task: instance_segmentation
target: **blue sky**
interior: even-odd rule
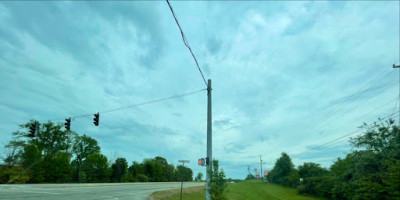
[[[217,2],[190,2],[175,1],[171,2],[206,78],[213,80],[213,157],[219,160],[228,177],[245,178],[248,164],[252,170],[259,167],[259,154],[264,158],[264,169],[270,169],[282,152],[288,152],[296,166],[305,162],[316,162],[328,167],[335,159],[352,150],[345,140],[317,151],[312,148],[354,131],[364,122],[372,122],[393,112],[398,92],[398,72],[390,67],[393,63],[399,64],[399,3],[394,1],[382,2],[303,1]],[[162,1],[140,2],[46,2],[0,2],[0,141],[9,141],[12,132],[18,130],[18,125],[34,118],[43,122],[102,111],[206,88],[193,60],[185,46],[166,2]],[[188,159],[194,172],[205,172],[205,168],[197,166],[197,159],[206,156],[206,90],[186,97],[100,115],[100,127],[93,126],[92,117],[73,119],[71,129],[81,134],[86,134],[99,141],[103,153],[110,158],[125,157],[129,163],[161,155],[176,166],[178,159]]]

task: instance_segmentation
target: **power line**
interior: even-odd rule
[[[196,94],[207,89],[205,89],[207,88],[195,91],[177,95],[172,96],[164,98],[153,100],[136,104],[125,106],[113,109],[101,111],[97,113],[103,113],[101,114],[113,112],[121,110],[128,109],[135,107],[141,106],[143,105],[155,103],[168,100],[182,97]],[[93,116],[93,113],[89,114],[84,114],[71,117],[73,119],[87,117]],[[49,121],[55,121],[64,120],[64,117],[63,119],[59,119],[51,120]]]
[[[320,150],[330,145],[343,140],[343,139],[360,132],[363,130],[356,130],[338,138],[336,138],[323,144],[313,148],[310,150]],[[397,114],[399,114],[399,112],[394,112],[396,113],[393,113],[383,118],[378,120],[378,121],[382,121],[392,117],[396,115]]]
[[[399,95],[396,99],[396,101],[394,107],[392,111],[392,114],[394,112],[396,108],[400,98],[400,93]],[[400,105],[399,104],[399,106],[400,106]],[[399,110],[399,112],[400,112],[400,111]]]
[[[207,82],[200,67],[199,66],[198,62],[189,44],[181,27],[173,9],[169,2],[169,0],[166,0],[169,7],[171,11],[176,23],[179,28],[183,41],[185,45],[189,50],[192,56],[193,57],[197,67],[201,75],[206,86],[208,86]]]
[[[390,69],[387,69],[386,71],[385,69],[383,76],[379,77],[379,74],[376,75],[372,78],[366,84],[361,87],[354,93],[344,98],[337,104],[335,106],[332,110],[328,112],[319,119],[318,125],[314,126],[306,131],[306,134],[308,134],[313,130],[320,126],[323,122],[331,118],[334,114],[338,113],[345,103],[351,100],[355,99],[372,87],[366,87],[368,86],[374,82],[379,83],[383,81],[385,77],[391,73]],[[385,73],[387,70],[389,72]],[[360,104],[357,106],[358,107]]]
[[[377,97],[379,96],[377,95],[374,96],[374,97],[364,100],[362,103],[358,104],[354,107],[353,107],[348,110],[347,109],[347,113],[348,113],[355,110],[363,105],[368,102]],[[339,118],[332,118],[330,117],[325,120],[329,123],[326,124],[329,124],[333,122]],[[393,87],[397,85],[392,85],[392,86],[388,88],[388,89]],[[382,92],[386,91],[384,90],[382,91],[380,92]],[[321,123],[317,125],[323,124]],[[334,114],[330,115],[333,116],[333,115]],[[364,117],[363,115],[362,117]],[[328,120],[329,119],[331,120]]]

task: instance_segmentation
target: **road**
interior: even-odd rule
[[[151,183],[111,183],[89,184],[8,184],[0,185],[0,199],[11,200],[17,199],[42,200],[76,200],[105,199],[120,200],[124,199],[141,200],[145,200],[149,195],[155,191],[167,190],[180,188],[180,183],[176,182],[163,183],[157,183],[153,182]],[[202,182],[198,183],[194,182],[184,183],[184,187],[202,186],[206,183]]]

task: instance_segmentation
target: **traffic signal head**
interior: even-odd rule
[[[32,138],[35,137],[36,128],[37,124],[35,123],[33,124],[31,124],[30,129],[30,134],[28,136]]]
[[[209,164],[209,157],[206,157],[205,161],[206,160],[205,162],[207,167],[208,165],[209,167],[210,162]]]
[[[94,115],[94,120],[93,118],[94,122],[92,122],[96,125],[94,126],[98,126],[99,124],[99,113],[95,114]]]
[[[205,160],[206,159],[202,158],[198,160],[198,165],[205,166]]]
[[[71,118],[70,118],[66,119],[66,121],[65,126],[66,130],[70,130]]]

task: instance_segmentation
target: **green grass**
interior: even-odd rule
[[[254,200],[258,199],[267,200],[315,200],[320,199],[314,197],[299,195],[296,189],[285,187],[279,185],[264,183],[260,181],[256,180],[257,181],[245,181],[238,183],[233,184],[229,184],[227,195],[226,195],[229,200]]]
[[[228,200],[319,200],[320,198],[313,197],[309,196],[299,195],[296,189],[261,182],[261,181],[256,180],[254,181],[243,181],[239,183],[231,184],[228,185],[227,192],[226,197],[227,195]],[[205,187],[195,187],[191,188],[184,189],[183,199],[189,200],[204,200],[205,196]],[[155,200],[179,200],[180,196],[180,190],[170,190],[168,191],[155,192],[150,196]]]
[[[183,190],[183,198],[181,199],[188,200],[204,200],[205,198],[205,187],[203,186],[199,186],[201,187],[197,187],[185,188]],[[149,199],[158,200],[179,200],[180,198],[180,189],[174,189],[176,190],[171,190],[155,192],[150,195],[151,198]]]

